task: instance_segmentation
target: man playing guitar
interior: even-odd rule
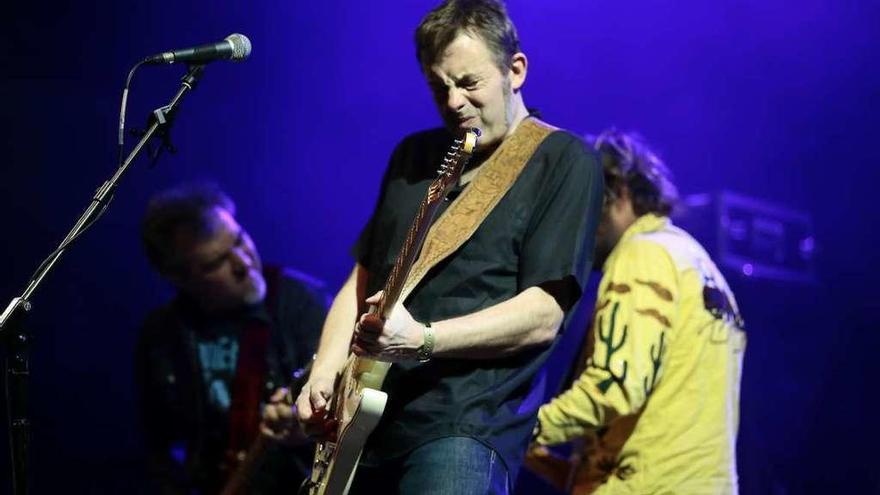
[[[577,136],[558,130],[529,115],[522,95],[528,64],[504,5],[495,0],[447,1],[427,14],[416,31],[417,55],[445,127],[416,133],[404,138],[392,154],[375,211],[353,248],[355,266],[330,308],[310,377],[295,403],[297,417],[308,434],[324,439],[334,431],[334,387],[350,353],[392,363],[382,388],[389,396],[382,418],[366,444],[351,489],[353,493],[510,493],[544,394],[543,382],[535,378],[581,294],[589,267],[603,190],[601,168]],[[460,246],[437,261],[383,318],[365,314],[368,306],[380,304],[383,288],[444,152],[454,135],[472,127],[481,130],[481,137],[469,167],[444,201],[421,256],[425,255],[433,235],[437,242]]]

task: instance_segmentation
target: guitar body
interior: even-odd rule
[[[364,389],[358,400],[359,404],[351,419],[342,430],[337,442],[321,442],[317,446],[312,478],[314,483],[312,493],[316,495],[347,494],[354,476],[363,449],[368,437],[380,420],[387,401],[387,393],[370,389]]]
[[[334,394],[335,404],[335,416],[339,422],[335,441],[322,441],[317,444],[310,485],[310,495],[345,495],[348,491],[364,446],[369,435],[374,430],[382,416],[387,400],[387,394],[380,390],[390,364],[367,359],[361,359],[351,356],[342,372]]]
[[[387,395],[380,390],[391,363],[359,357],[351,354],[339,375],[329,409],[337,423],[335,438],[318,443],[311,477],[306,485],[309,495],[347,495],[362,451],[368,437],[380,420],[387,401]],[[400,297],[405,282],[441,203],[460,176],[465,164],[475,149],[480,132],[475,128],[462,133],[453,143],[440,166],[438,178],[430,185],[392,270],[386,281],[380,302],[370,310],[371,315],[385,320]]]

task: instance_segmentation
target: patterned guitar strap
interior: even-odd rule
[[[512,135],[505,139],[481,167],[472,181],[441,215],[429,230],[418,258],[414,264],[405,283],[399,301],[404,301],[429,271],[459,248],[469,239],[513,185],[543,140],[558,129],[535,118],[529,117],[521,122]]]

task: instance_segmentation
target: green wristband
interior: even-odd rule
[[[433,354],[435,339],[433,330],[429,322],[424,323],[423,332],[424,342],[417,350],[417,358],[422,362],[426,362],[430,360]]]

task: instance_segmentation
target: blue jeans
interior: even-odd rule
[[[448,437],[431,441],[415,449],[403,457],[389,461],[377,467],[358,466],[350,494],[355,495],[361,494],[444,495],[510,495],[508,470],[497,453],[482,443],[470,437]]]

